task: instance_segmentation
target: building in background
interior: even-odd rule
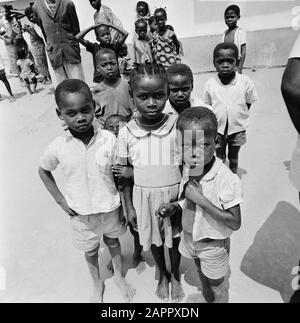
[[[222,32],[226,29],[223,17],[225,8],[229,5],[234,3],[239,5],[241,9],[241,17],[240,24],[247,32],[248,42],[247,40],[248,52],[245,66],[280,66],[285,64],[291,47],[298,32],[290,26],[300,23],[300,0],[264,1],[251,0],[245,1],[215,1],[193,0],[147,0],[152,11],[159,7],[167,7],[168,23],[174,26],[176,33],[183,43],[186,55],[184,59],[191,64],[194,71],[198,72],[212,69],[212,51],[216,43],[220,41]],[[132,37],[134,29],[134,22],[136,15],[135,9],[137,0],[103,0],[102,3],[109,6],[122,21],[125,27],[131,34],[129,42]],[[94,11],[89,4],[89,0],[73,0],[76,6],[81,28],[86,28],[92,24]],[[0,0],[0,5],[4,3],[11,4],[18,9],[24,9],[34,0],[26,0],[6,1]],[[4,45],[0,42],[0,54],[5,56]],[[88,36],[93,40],[93,33]]]

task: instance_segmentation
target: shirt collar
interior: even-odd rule
[[[235,74],[235,78],[227,85],[224,85],[221,81],[218,75],[218,73],[215,78],[216,78],[216,81],[220,84],[224,86],[228,86],[235,85],[239,77],[239,73],[236,72]]]

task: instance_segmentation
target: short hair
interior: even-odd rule
[[[145,19],[141,18],[137,20],[136,19],[135,26],[135,30],[137,28],[138,24],[144,23],[142,24],[146,25],[146,28],[148,26],[147,21]]]
[[[110,120],[115,118],[119,120],[119,122],[124,122],[128,123],[127,122],[126,116],[125,118],[123,115],[114,114],[110,116],[105,120],[104,127],[104,129],[107,125],[108,121],[110,121]]]
[[[109,54],[113,55],[117,60],[117,56],[115,52],[115,51],[110,48],[104,48],[106,47],[102,48],[97,52],[97,56],[98,58],[104,55]]]
[[[164,66],[155,62],[144,62],[146,63],[142,64],[135,63],[134,69],[131,71],[130,76],[130,84],[132,88],[137,78],[143,76],[159,76],[165,79],[166,83],[168,82],[165,69]]]
[[[200,107],[192,107],[185,110],[180,114],[177,123],[177,129],[182,132],[185,130],[185,126],[186,124],[195,123],[204,123],[206,126],[204,130],[206,135],[207,134],[213,136],[217,136],[218,124],[216,116],[212,111],[207,108],[199,106]]]
[[[89,87],[85,82],[79,79],[67,79],[69,80],[65,80],[59,84],[56,88],[55,93],[55,100],[58,107],[60,109],[64,107],[65,100],[66,94],[72,93],[76,93],[80,92],[82,93],[86,93],[88,97],[91,101],[93,101],[93,97]]]
[[[35,12],[33,11],[32,7],[28,7],[24,10],[26,11],[24,12],[26,16],[28,16],[33,13]]]
[[[213,54],[214,61],[217,56],[219,51],[222,50],[227,50],[229,49],[233,51],[234,53],[235,58],[238,59],[238,48],[234,43],[226,42],[221,42],[223,43],[219,43],[215,48]]]
[[[231,5],[227,7],[225,11],[225,16],[228,11],[232,11],[238,16],[240,16],[240,10],[239,6],[235,5]]]
[[[194,79],[193,74],[191,69],[188,65],[179,63],[178,63],[171,65],[167,70],[166,74],[167,74],[168,81],[170,82],[172,77],[178,75],[185,76],[190,80],[192,84],[194,83]]]
[[[142,6],[146,7],[147,11],[146,15],[147,14],[151,12],[150,11],[148,3],[144,1],[139,1],[137,4],[136,8],[140,7],[138,6]]]
[[[157,8],[154,13],[154,16],[160,12],[164,14],[163,15],[167,18],[167,13],[165,9],[163,8]]]

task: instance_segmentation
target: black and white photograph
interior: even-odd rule
[[[24,0],[0,1],[0,303],[75,303],[100,304],[97,318],[199,318],[199,303],[300,303],[300,0],[145,0]],[[143,304],[144,313],[133,310]]]

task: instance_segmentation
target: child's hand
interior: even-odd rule
[[[58,202],[58,203],[61,207],[68,215],[72,217],[79,216],[79,214],[74,211],[74,210],[69,207],[65,199],[62,199],[64,200]]]
[[[136,212],[134,208],[128,208],[127,213],[128,218],[128,222],[131,224],[134,229],[137,229],[137,217]]]
[[[175,204],[171,203],[165,203],[160,206],[160,207],[155,213],[156,217],[160,219],[161,220],[165,219],[164,218],[173,216],[176,212],[177,210],[177,206]]]
[[[112,168],[112,172],[115,173],[113,174],[119,178],[126,178],[128,179],[133,178],[133,168],[131,167],[116,165],[115,164]]]
[[[195,180],[191,181],[186,185],[185,193],[185,197],[197,204],[200,204],[203,199],[202,188],[200,184]]]
[[[120,209],[119,213],[119,217],[120,221],[121,222],[123,226],[127,226],[128,224],[128,222],[124,214],[123,205]]]

